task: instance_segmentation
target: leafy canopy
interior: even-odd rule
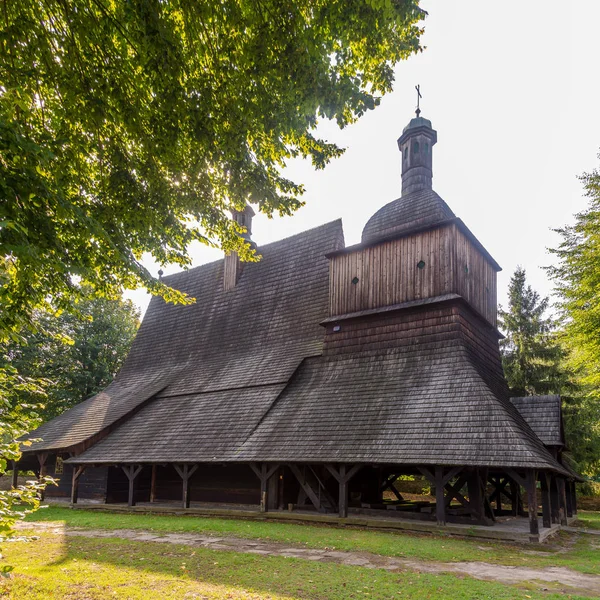
[[[549,272],[556,282],[560,308],[564,319],[568,342],[571,349],[573,365],[585,373],[584,378],[587,383],[597,388],[600,384],[600,170],[595,170],[585,174],[580,178],[584,186],[585,193],[589,200],[589,208],[576,215],[575,224],[558,230],[563,239],[558,248],[551,251],[558,257],[558,265],[550,268]]]
[[[588,208],[576,216],[574,225],[556,230],[562,235],[562,243],[552,251],[558,258],[558,264],[548,269],[556,284],[564,331],[564,343],[569,351],[568,358],[569,367],[576,373],[581,390],[574,413],[574,431],[578,433],[580,451],[586,466],[585,471],[600,482],[600,188],[600,171],[596,169],[580,176],[589,202]]]
[[[46,393],[38,412],[43,420],[49,420],[108,386],[120,368],[132,343],[139,325],[139,312],[130,301],[112,300],[90,297],[79,303],[77,312],[64,312],[57,316],[40,310],[34,311],[34,323],[36,331],[26,335],[24,341],[19,343],[11,342],[7,344],[6,353],[7,364],[16,369],[21,378],[36,382],[37,386]],[[15,392],[15,397],[20,403],[32,404],[39,401],[29,389]]]
[[[49,302],[55,307],[67,307],[79,293],[78,282],[92,286],[98,294],[115,298],[123,288],[145,287],[169,300],[185,301],[185,297],[154,279],[139,262],[147,252],[159,263],[189,264],[188,245],[195,240],[239,251],[246,260],[252,256],[226,212],[249,201],[266,214],[290,214],[301,205],[302,186],[281,176],[281,168],[290,157],[307,157],[320,169],[342,150],[312,135],[319,118],[335,119],[341,128],[359,118],[392,88],[394,64],[419,49],[420,22],[424,15],[416,0],[208,0],[5,0],[0,18],[0,328],[0,334],[14,333],[28,320],[33,308]]]

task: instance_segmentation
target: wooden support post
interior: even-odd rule
[[[552,524],[551,511],[550,486],[550,475],[545,472],[541,472],[540,475],[541,488],[542,508],[543,527],[550,528]]]
[[[261,466],[260,487],[260,512],[268,512],[268,487],[267,468],[267,464],[263,463]]]
[[[572,507],[573,515],[576,516],[577,514],[577,494],[576,485],[574,481],[571,483],[572,497]]]
[[[12,471],[11,488],[16,489],[18,485],[18,465],[17,461],[12,460]]]
[[[537,502],[536,479],[536,472],[532,469],[528,469],[526,477],[527,483],[526,487],[527,491],[528,505],[528,511],[530,527],[530,534],[535,535],[539,535],[538,511]]]
[[[280,466],[278,463],[269,467],[268,463],[256,464],[250,462],[250,466],[260,481],[260,512],[267,512],[269,508],[269,496],[268,492],[269,482],[274,473],[278,471]]]
[[[131,507],[135,506],[135,481],[142,469],[141,465],[130,465],[126,466],[121,466],[126,475],[129,481],[128,500],[128,506]]]
[[[72,477],[71,498],[71,505],[77,504],[78,498],[78,490],[79,480],[85,469],[85,466],[82,465],[78,466],[74,466],[73,471]]]
[[[496,488],[496,508],[499,515],[502,510],[502,490],[504,489],[504,485],[501,484],[502,480],[500,476],[492,480]]]
[[[152,467],[151,476],[150,499],[151,503],[155,502],[156,498],[156,483],[157,465],[153,463]]]
[[[557,477],[558,492],[559,498],[559,514],[560,524],[564,526],[568,524],[567,520],[566,505],[565,480],[563,477]]]
[[[566,487],[566,513],[569,518],[573,517],[572,491],[572,482],[567,480],[565,483]]]
[[[173,466],[178,473],[182,479],[182,504],[184,509],[188,509],[190,506],[190,479],[197,469],[198,465],[191,466],[187,464],[183,464],[180,468],[178,465],[174,464]]]
[[[277,510],[279,505],[279,501],[280,495],[279,491],[280,487],[280,481],[281,469],[279,466],[270,478],[269,477],[267,488],[267,510]]]
[[[332,474],[337,481],[339,486],[338,506],[339,516],[345,519],[348,515],[348,484],[352,478],[362,467],[362,465],[353,465],[349,470],[345,464],[341,464],[337,470],[334,466],[328,464],[326,467],[328,471]]]
[[[471,509],[471,516],[480,522],[484,522],[485,512],[484,501],[479,469],[475,469],[467,481],[468,492],[470,509]]]
[[[520,512],[520,486],[515,481],[511,479],[510,483],[511,503],[511,516],[518,516]]]
[[[436,466],[433,474],[428,467],[418,467],[419,471],[425,476],[436,489],[436,518],[439,525],[446,525],[446,504],[444,494],[444,490],[448,483],[462,471],[463,467],[453,467],[444,475],[444,467]],[[456,498],[460,496],[459,491],[450,486]]]
[[[551,509],[551,515],[552,523],[557,524],[560,522],[559,511],[559,504],[560,506],[557,478],[555,475],[552,475],[550,481],[550,487]]]
[[[437,524],[441,526],[446,525],[446,515],[444,497],[444,487],[445,489],[443,473],[443,467],[439,466],[435,466],[436,506],[436,514]]]
[[[48,455],[48,453],[39,453],[37,455],[39,466],[39,482],[41,483],[45,475],[45,466]],[[40,494],[40,498],[43,502],[45,495],[43,489]]]

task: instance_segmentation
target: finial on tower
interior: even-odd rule
[[[416,85],[415,88],[417,92],[417,101],[416,114],[417,118],[419,117],[421,112],[420,107],[420,100],[422,97],[420,90],[420,85]]]

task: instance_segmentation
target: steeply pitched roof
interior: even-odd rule
[[[283,389],[285,383],[170,397],[159,397],[108,436],[77,458],[75,462],[84,464],[113,463],[191,462],[235,461],[240,447]]]
[[[118,378],[100,393],[76,405],[64,413],[44,424],[26,437],[41,438],[41,441],[35,442],[29,447],[22,448],[26,452],[30,452],[72,447],[89,439],[134,411],[165,387],[176,375],[176,371],[158,370],[152,372],[132,374],[128,377]]]
[[[446,203],[437,193],[430,189],[424,189],[405,195],[387,204],[380,209],[369,219],[362,232],[362,243],[369,243],[411,230],[439,224],[455,217],[453,212]]]
[[[266,386],[286,383],[304,357],[321,354],[324,334],[319,322],[327,316],[328,294],[328,262],[324,255],[344,245],[342,227],[339,220],[259,248],[262,258],[259,262],[245,264],[236,288],[225,292],[223,285],[223,259],[164,279],[168,284],[196,298],[195,304],[187,306],[166,304],[161,298],[153,298],[122,370],[107,390],[57,417],[31,434],[44,439],[27,450],[62,448],[81,443],[100,432],[144,401],[161,391],[161,396],[183,396],[249,387]],[[230,418],[235,419],[246,407],[232,404]]]
[[[468,351],[454,339],[443,343],[417,344],[396,349],[307,359],[289,385],[246,443],[239,455],[241,459],[263,461],[313,461],[459,465],[562,469],[527,426],[508,401],[497,397],[486,383]]]
[[[564,437],[562,423],[561,398],[557,395],[545,395],[538,396],[514,397],[510,399],[513,404],[539,438],[545,445],[554,446],[564,446]]]
[[[474,364],[468,351],[454,339],[443,343],[417,344],[400,348],[345,355],[312,357],[305,360],[287,386],[268,386],[155,400],[104,440],[76,459],[76,463],[188,461],[192,462],[271,461],[433,464],[480,466],[503,466],[562,470],[509,402],[496,397]]]

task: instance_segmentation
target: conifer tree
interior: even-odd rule
[[[549,301],[547,297],[542,298],[526,281],[526,271],[518,266],[510,281],[509,288],[509,298],[507,310],[499,309],[500,325],[506,337],[500,342],[504,371],[513,396],[559,394],[566,384],[566,377],[561,365],[565,353],[556,338],[554,320],[546,315]]]

